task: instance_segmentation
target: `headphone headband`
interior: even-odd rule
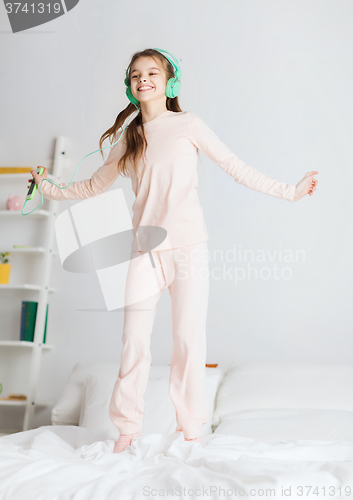
[[[170,53],[162,49],[155,48],[152,50],[156,50],[159,52],[163,52],[170,55],[171,56],[171,58],[165,55],[163,53],[162,55],[167,58],[174,67],[175,68],[175,72],[179,71],[180,73],[179,77],[180,79],[182,75],[181,73],[181,69],[178,61],[177,58]],[[173,62],[172,58],[174,59],[175,62]]]

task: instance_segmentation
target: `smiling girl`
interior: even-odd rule
[[[306,195],[312,196],[318,183],[315,177],[317,171],[307,172],[297,185],[289,185],[269,177],[248,165],[237,157],[197,115],[190,111],[181,111],[177,95],[180,82],[167,82],[181,74],[178,62],[172,55],[159,49],[146,49],[133,55],[126,75],[127,95],[131,102],[118,115],[114,124],[100,137],[100,148],[107,137],[112,144],[120,134],[123,122],[138,109],[138,113],[129,125],[119,142],[113,146],[105,163],[88,179],[73,183],[64,191],[47,182],[42,185],[43,197],[55,200],[89,198],[102,193],[112,186],[120,175],[131,178],[135,198],[132,224],[137,233],[139,227],[163,228],[168,236],[157,246],[153,246],[148,233],[142,241],[134,240],[132,259],[151,249],[154,258],[165,280],[158,293],[132,307],[125,305],[120,369],[112,394],[109,410],[110,418],[121,434],[113,452],[120,452],[130,445],[133,438],[140,436],[145,405],[144,399],[151,363],[150,338],[159,298],[167,286],[171,297],[173,337],[169,386],[169,393],[176,411],[177,431],[181,431],[187,441],[200,441],[202,426],[208,422],[210,415],[208,406],[206,380],[206,322],[209,287],[208,261],[200,257],[206,255],[208,235],[197,193],[197,171],[198,149],[204,153],[237,182],[251,189],[291,202],[296,202]],[[41,176],[32,170],[38,188],[49,171],[45,169]]]

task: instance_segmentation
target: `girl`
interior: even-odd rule
[[[171,92],[169,79],[181,76],[178,61],[163,54],[161,49],[146,49],[133,55],[126,74],[127,96],[131,102],[117,117],[113,126],[100,137],[100,148],[108,136],[111,144],[119,137],[123,123],[137,108],[138,112],[118,142],[112,148],[106,161],[89,179],[72,183],[68,189],[61,190],[49,182],[43,182],[42,191],[45,198],[56,200],[89,198],[102,193],[112,186],[119,175],[130,177],[136,198],[132,207],[134,231],[140,226],[165,228],[167,236],[161,244],[152,246],[147,237],[132,250],[132,259],[151,249],[154,259],[165,280],[158,293],[134,305],[124,307],[123,345],[119,373],[111,398],[109,410],[110,418],[121,434],[113,452],[120,452],[130,445],[133,438],[141,435],[145,393],[151,363],[150,338],[158,301],[164,289],[168,286],[172,304],[173,343],[169,384],[169,393],[176,411],[177,431],[182,431],[185,440],[199,442],[203,425],[209,421],[206,381],[206,321],[209,285],[208,278],[208,260],[200,258],[207,250],[208,235],[197,193],[197,156],[199,148],[237,182],[251,189],[293,202],[314,193],[318,182],[314,177],[317,171],[308,172],[296,186],[277,181],[256,170],[238,158],[197,115],[180,109],[177,95],[180,83]],[[30,171],[38,187],[49,171],[45,168],[41,176],[34,170]]]

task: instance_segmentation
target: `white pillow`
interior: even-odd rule
[[[223,416],[231,412],[255,409],[271,409],[275,408],[282,409],[294,408],[309,409],[331,409],[353,411],[353,367],[349,365],[319,365],[297,364],[271,364],[237,365],[233,362],[228,368],[217,395],[217,400],[212,422],[213,428],[219,425]]]
[[[324,441],[336,441],[344,440],[353,441],[353,412],[341,410],[303,409],[260,409],[258,410],[251,410],[231,412],[222,417],[222,421],[215,431],[215,434],[235,435],[239,437],[252,439],[256,442],[265,442],[271,444],[277,444],[282,442],[307,440]]]
[[[78,425],[79,423],[81,409],[84,391],[84,385],[86,377],[93,373],[107,373],[115,375],[117,379],[120,366],[120,363],[109,363],[105,362],[101,363],[93,362],[80,362],[75,364],[72,372],[68,380],[60,394],[58,399],[51,412],[51,417],[52,425]]]
[[[145,397],[145,407],[142,432],[143,436],[155,433],[175,433],[176,424],[175,409],[169,395],[169,381],[170,365],[158,366],[151,365]],[[109,415],[109,405],[112,392],[117,378],[107,373],[95,373],[87,377],[85,385],[85,391],[79,423],[80,426],[99,431],[108,431],[112,439],[118,439],[119,432],[112,422]],[[210,418],[208,424],[203,425],[202,434],[208,434],[212,432],[211,426],[216,394],[225,370],[218,368],[206,368],[208,399],[209,397]]]

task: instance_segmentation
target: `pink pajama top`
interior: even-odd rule
[[[253,190],[293,202],[296,186],[281,182],[269,177],[248,165],[234,154],[200,118],[190,111],[174,112],[169,110],[143,125],[148,145],[146,152],[138,164],[141,179],[137,179],[129,159],[127,164],[135,197],[132,208],[133,214],[132,224],[135,231],[140,226],[157,226],[167,230],[167,238],[155,249],[160,250],[185,246],[205,241],[209,238],[197,192],[198,180],[197,171],[198,148],[237,182]],[[117,164],[124,153],[126,145],[124,133],[119,142],[112,147],[105,163],[88,179],[72,183],[68,189],[61,190],[49,182],[43,182],[42,189],[44,198],[55,200],[88,198],[101,194],[113,185],[118,177]],[[154,248],[144,248],[139,245],[139,249],[148,250]],[[58,184],[61,188],[67,184]]]

